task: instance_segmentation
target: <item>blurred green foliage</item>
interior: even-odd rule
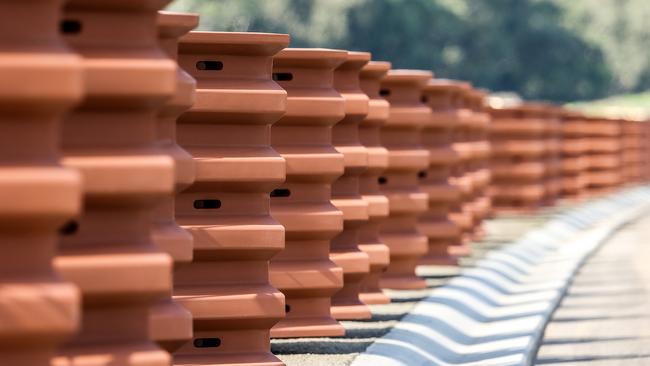
[[[375,59],[391,61],[396,68],[430,69],[439,77],[469,80],[478,86],[497,91],[514,91],[526,98],[559,101],[587,100],[601,98],[617,93],[647,89],[650,85],[650,57],[644,48],[650,38],[650,28],[645,24],[650,14],[650,1],[646,0],[175,0],[169,10],[198,12],[202,17],[200,29],[211,30],[281,32],[291,34],[293,47],[324,47],[371,51]]]

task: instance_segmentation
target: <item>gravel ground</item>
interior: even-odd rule
[[[606,242],[587,262],[581,269],[547,327],[543,341],[535,365],[574,366],[624,366],[650,365],[650,287],[650,216],[645,216],[622,229]]]
[[[536,214],[514,214],[502,215],[485,223],[487,235],[483,241],[472,244],[472,256],[462,260],[460,267],[436,266],[422,266],[418,268],[418,274],[427,279],[429,289],[417,291],[386,291],[392,300],[391,304],[370,306],[374,317],[365,321],[343,321],[342,323],[346,329],[346,335],[342,337],[326,338],[311,338],[277,339],[272,340],[272,351],[288,366],[347,366],[377,338],[384,335],[421,300],[428,296],[431,290],[444,284],[459,273],[464,267],[470,267],[489,251],[500,247],[518,238],[524,233],[542,225],[556,213],[573,205],[564,203],[552,208],[543,210]]]

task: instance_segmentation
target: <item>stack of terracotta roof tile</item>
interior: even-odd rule
[[[474,188],[470,165],[473,155],[473,145],[470,138],[471,127],[473,126],[473,114],[469,102],[472,91],[471,84],[457,80],[451,98],[455,116],[457,122],[452,131],[452,148],[458,158],[451,171],[450,182],[460,193],[460,200],[451,206],[450,219],[459,227],[461,234],[460,241],[450,248],[453,256],[463,256],[471,254],[469,243],[472,239],[474,226]]]
[[[422,263],[429,264],[457,264],[457,258],[452,255],[452,249],[461,239],[461,232],[459,226],[451,220],[449,215],[451,208],[459,206],[461,198],[459,187],[451,184],[449,179],[453,168],[458,164],[458,155],[452,146],[453,132],[459,122],[453,104],[453,99],[457,89],[457,84],[450,80],[432,79],[423,90],[423,100],[431,109],[431,120],[422,131],[422,143],[429,151],[430,155],[429,168],[420,173],[420,185],[422,190],[429,194],[429,210],[420,216],[420,229],[428,238],[429,249],[427,255],[422,259]]]
[[[588,182],[586,172],[589,161],[587,155],[589,146],[587,137],[589,125],[582,114],[575,112],[566,112],[561,123],[561,195],[565,198],[577,198],[584,195],[586,186]]]
[[[621,155],[622,173],[622,179],[625,184],[633,184],[642,181],[644,172],[643,159],[644,131],[645,126],[641,123],[634,120],[627,119],[622,121],[622,151]]]
[[[545,104],[541,113],[546,122],[546,133],[545,137],[546,145],[546,170],[545,205],[553,205],[559,197],[562,189],[562,163],[561,159],[562,141],[562,126],[563,112],[560,108],[550,104]]]
[[[619,186],[622,181],[621,158],[622,142],[621,138],[622,132],[622,123],[620,119],[609,118],[591,117],[587,119],[588,127],[587,133],[588,143],[588,167],[586,171],[587,183],[587,195],[592,196],[610,192]]]
[[[538,208],[543,204],[546,193],[546,186],[547,166],[546,162],[547,146],[545,139],[547,128],[546,121],[538,115],[540,109],[534,105],[529,106],[524,105],[519,106],[496,108],[491,108],[492,122],[490,128],[490,139],[492,147],[492,154],[491,163],[492,175],[491,194],[495,208],[499,210],[525,210]]]
[[[482,225],[483,221],[489,216],[491,208],[491,201],[488,190],[491,177],[489,166],[489,161],[491,150],[488,138],[490,122],[490,116],[486,108],[486,102],[487,92],[477,89],[472,89],[468,95],[468,103],[472,112],[471,124],[468,131],[468,136],[471,149],[471,155],[468,166],[472,184],[472,196],[471,203],[473,220],[473,224],[471,236],[472,239],[479,239],[483,236],[484,232]]]

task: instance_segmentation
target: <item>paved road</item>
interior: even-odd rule
[[[601,248],[582,268],[546,329],[545,335],[535,365],[571,366],[623,366],[650,365],[650,215],[623,228],[604,244]]]

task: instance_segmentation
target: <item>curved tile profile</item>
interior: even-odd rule
[[[179,62],[197,81],[197,99],[195,105],[178,119],[178,143],[191,153],[196,162],[196,182],[177,197],[177,220],[194,236],[194,258],[191,263],[179,265],[175,272],[175,298],[194,314],[194,340],[183,345],[174,355],[177,365],[203,365],[226,364],[279,366],[283,364],[270,351],[270,328],[284,316],[284,295],[270,284],[269,260],[284,248],[284,227],[270,215],[270,193],[285,180],[285,160],[270,145],[270,130],[285,112],[287,94],[272,78],[272,61],[274,56],[288,45],[290,36],[283,34],[220,32],[192,32],[180,38]]]
[[[58,232],[75,227],[64,223],[79,213],[81,202],[81,181],[78,172],[60,166],[59,128],[65,114],[82,99],[83,88],[81,60],[67,48],[58,33],[63,0],[33,0],[29,1],[0,1],[0,21],[3,25],[0,46],[0,169],[0,365],[49,365],[54,350],[80,327],[80,298],[78,290],[71,283],[62,281],[52,268],[52,258],[56,251]]]
[[[155,344],[150,337],[148,323],[150,307],[156,302],[171,295],[171,258],[152,241],[151,216],[155,208],[174,192],[174,167],[172,158],[161,149],[156,140],[157,115],[166,101],[174,95],[176,87],[176,63],[168,58],[158,44],[156,23],[158,11],[168,4],[168,0],[129,1],[99,0],[71,0],[65,6],[62,30],[66,42],[81,56],[85,78],[86,98],[64,121],[62,130],[63,164],[78,171],[82,174],[84,205],[82,214],[74,227],[64,233],[55,263],[64,278],[76,284],[82,293],[82,327],[73,339],[60,349],[52,365],[63,366],[73,365],[86,366],[105,362],[128,363],[133,366],[155,366],[170,365],[170,355]]]
[[[473,209],[474,186],[469,164],[473,156],[473,144],[470,139],[470,131],[473,124],[473,113],[468,102],[468,97],[472,91],[472,84],[462,81],[452,81],[455,86],[451,96],[452,107],[455,112],[456,123],[452,130],[452,148],[458,157],[457,163],[453,165],[449,179],[451,186],[456,188],[460,193],[460,199],[451,205],[449,216],[451,220],[461,231],[460,239],[454,240],[449,248],[449,253],[454,257],[470,256],[471,252],[470,242],[474,228]]]
[[[588,166],[586,170],[587,182],[587,195],[592,197],[605,193],[611,192],[621,184],[622,180],[622,173],[621,154],[622,144],[621,142],[622,124],[621,120],[616,119],[598,118],[589,118],[588,123],[589,127],[587,137],[588,148],[587,152]]]
[[[434,290],[394,327],[389,333],[375,341],[367,350],[353,361],[352,366],[471,365],[530,365],[545,326],[569,285],[571,279],[586,257],[622,225],[647,212],[650,206],[639,202],[647,201],[650,196],[650,188],[637,188],[600,200],[592,202],[555,217],[541,228],[528,233],[519,240],[501,250],[490,253],[473,268],[467,270],[444,286]]]
[[[491,172],[489,168],[489,160],[491,151],[491,147],[488,137],[491,120],[490,114],[487,113],[486,100],[488,95],[487,91],[479,89],[471,89],[466,98],[471,111],[471,124],[468,130],[468,137],[471,148],[471,154],[468,163],[469,174],[471,178],[473,190],[472,191],[471,210],[473,221],[472,229],[470,237],[474,241],[482,239],[485,235],[485,231],[483,227],[483,221],[490,215],[491,209],[491,199],[488,193],[488,189],[491,181]]]
[[[621,156],[622,172],[622,181],[627,184],[634,183],[642,182],[645,167],[643,165],[644,158],[643,151],[645,145],[644,126],[640,121],[630,120],[622,120],[622,152]]]
[[[369,111],[369,98],[360,87],[360,71],[370,60],[370,52],[347,52],[346,60],[334,70],[334,86],[345,100],[345,117],[332,128],[332,141],[337,151],[344,156],[344,173],[332,184],[332,202],[343,214],[343,231],[331,240],[330,259],[343,270],[344,287],[332,297],[331,313],[337,319],[367,319],[371,317],[370,309],[359,297],[362,281],[369,275],[370,267],[369,255],[359,247],[360,228],[369,221],[369,202],[362,197],[360,190],[360,179],[362,174],[368,167],[369,152],[361,143],[359,136],[359,124],[366,118]]]
[[[175,193],[182,191],[191,185],[194,180],[194,164],[191,155],[176,142],[176,126],[177,118],[194,104],[196,82],[181,66],[176,69],[176,94],[168,100],[158,113],[156,133],[159,148],[174,160]],[[151,337],[163,348],[171,353],[192,337],[192,314],[180,304],[173,300],[171,294],[159,300],[151,309],[149,326]],[[175,194],[166,197],[155,209],[152,216],[152,237],[154,242],[173,259],[175,265],[190,262],[193,255],[193,236],[177,223],[175,217]],[[177,61],[179,38],[196,27],[199,19],[198,15],[181,13],[159,12],[157,21],[159,43],[170,59]]]
[[[493,180],[490,188],[494,204],[500,211],[509,211],[534,210],[542,205],[547,194],[545,181],[548,174],[548,168],[546,162],[548,147],[545,139],[548,129],[548,125],[543,115],[544,105],[529,103],[518,106],[503,108],[491,108],[492,123],[490,127],[490,138],[492,145],[491,167]]]
[[[453,148],[453,132],[459,123],[457,111],[453,105],[454,93],[459,90],[459,85],[453,81],[441,79],[431,79],[423,89],[422,96],[423,102],[427,104],[431,110],[430,122],[426,124],[422,130],[421,137],[422,145],[429,150],[429,167],[419,173],[420,185],[421,189],[428,194],[429,200],[428,210],[419,217],[419,228],[428,238],[428,252],[421,260],[420,264],[445,265],[457,265],[458,258],[451,255],[450,247],[462,241],[460,226],[450,218],[450,211],[453,206],[458,207],[461,203],[461,193],[458,185],[452,185],[450,177],[453,169],[459,162],[459,156]]]
[[[273,148],[279,152],[286,161],[286,182],[271,195],[271,215],[286,227],[286,248],[272,259],[270,269],[271,283],[283,292],[286,298],[286,317],[273,327],[271,336],[278,337],[342,336],[345,329],[332,316],[330,311],[331,297],[343,287],[343,270],[330,259],[330,241],[343,230],[343,213],[332,204],[332,184],[344,171],[344,156],[333,147],[331,136],[332,127],[345,116],[345,100],[336,90],[333,84],[334,70],[346,60],[348,52],[340,50],[287,48],[274,57],[273,64],[274,77],[287,92],[287,105],[286,114],[272,126],[271,139]]]
[[[380,96],[380,82],[391,67],[391,63],[378,61],[371,61],[362,68],[360,76],[360,87],[369,97],[369,110],[365,119],[359,125],[359,139],[368,152],[368,167],[360,177],[360,191],[363,197],[368,203],[369,220],[359,229],[359,247],[369,255],[369,275],[363,280],[360,297],[365,304],[390,304],[390,298],[382,292],[379,282],[382,273],[388,267],[390,259],[389,247],[384,243],[379,235],[379,228],[382,221],[389,215],[389,204],[388,199],[381,191],[378,180],[380,176],[388,166],[388,151],[382,144],[380,138],[380,131],[389,116],[389,102]]]
[[[587,122],[581,114],[574,112],[565,112],[561,125],[561,149],[560,153],[561,159],[561,195],[565,198],[576,198],[584,196],[587,182],[586,170],[588,166],[588,158],[586,153],[588,149],[588,140],[586,136],[589,130],[589,126]]]
[[[554,205],[559,198],[562,188],[562,162],[561,158],[562,142],[562,121],[564,113],[564,109],[550,104],[543,104],[543,116],[547,123],[546,133],[544,137],[547,152],[545,161],[547,174],[545,182],[546,188],[545,205],[549,206]]]
[[[390,250],[390,264],[381,277],[380,284],[382,288],[401,289],[414,289],[426,287],[425,281],[415,275],[415,268],[421,259],[428,251],[427,237],[418,230],[418,217],[428,209],[428,194],[419,189],[417,173],[429,167],[429,152],[421,143],[421,130],[430,120],[431,109],[421,101],[421,91],[432,77],[431,72],[418,70],[390,70],[382,80],[380,93],[390,104],[389,118],[380,130],[381,141],[388,151],[388,167],[379,179],[382,191],[389,199],[389,216],[381,223],[380,236]]]

